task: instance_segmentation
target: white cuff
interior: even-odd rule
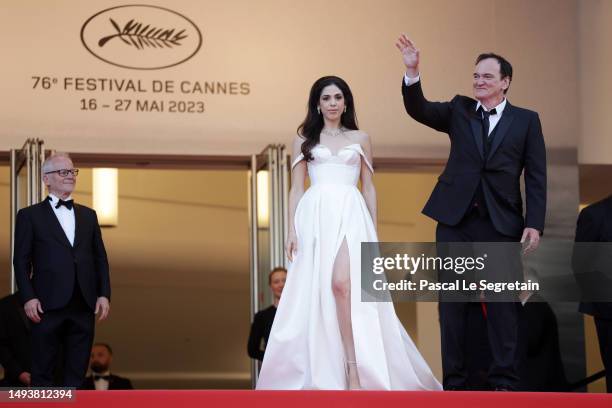
[[[410,86],[420,81],[420,74],[415,77],[416,78],[410,78],[406,73],[404,76],[404,82],[406,86]]]

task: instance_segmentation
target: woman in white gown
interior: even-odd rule
[[[360,255],[362,241],[377,241],[376,224],[376,195],[372,178],[371,147],[368,135],[358,130],[352,94],[347,84],[339,77],[322,77],[311,88],[306,119],[299,127],[293,150],[295,159],[292,164],[292,184],[289,200],[289,231],[285,248],[291,263],[266,349],[257,389],[359,389],[382,390],[440,390],[441,386],[422,357],[397,317],[392,302],[361,302]],[[304,192],[306,171],[312,185]],[[356,186],[360,179],[363,195]]]

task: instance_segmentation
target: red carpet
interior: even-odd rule
[[[524,408],[536,407],[541,408],[579,408],[612,407],[612,394],[546,393],[460,392],[401,392],[357,391],[353,392],[323,391],[210,391],[191,390],[179,391],[169,390],[143,391],[78,391],[74,401],[58,402],[44,402],[0,403],[0,407],[60,407],[85,408],[113,408],[120,407],[149,408],[166,407],[170,408],[189,407],[232,407],[249,408],[253,407],[272,408],[340,408],[344,407],[357,408],[392,408],[396,407],[409,408],[463,407]]]

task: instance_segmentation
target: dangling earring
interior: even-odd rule
[[[318,106],[317,109],[319,116],[321,113],[320,106]]]
[[[344,111],[345,114],[347,111],[347,106],[345,106]]]

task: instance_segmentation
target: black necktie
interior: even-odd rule
[[[56,209],[60,208],[62,205],[66,207],[68,210],[72,210],[73,206],[73,200],[67,200],[65,201],[61,199],[59,199],[57,204],[55,206]]]
[[[497,113],[495,108],[488,111],[485,110],[482,105],[478,109],[481,117],[482,129],[482,137],[484,157],[486,158],[488,154],[488,139],[489,133],[490,123],[489,119],[490,115],[494,115]]]
[[[109,376],[111,375],[93,375],[94,381],[100,380],[101,379],[105,379],[103,380],[109,381],[111,377]]]

